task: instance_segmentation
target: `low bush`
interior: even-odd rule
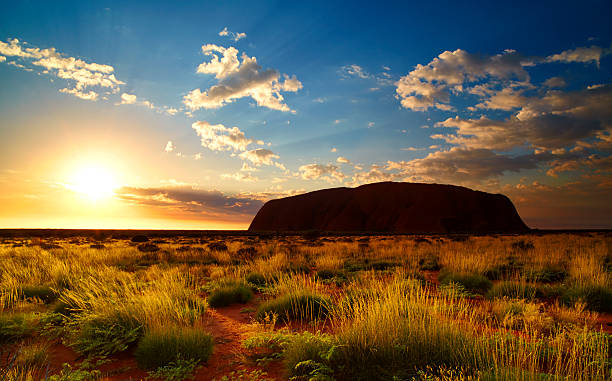
[[[266,277],[259,273],[253,272],[247,275],[246,280],[249,283],[257,287],[264,287],[268,284]]]
[[[37,325],[36,317],[33,314],[21,313],[15,314],[0,314],[0,343],[5,343],[10,342],[27,337],[34,333]]]
[[[545,267],[541,269],[526,271],[524,275],[528,281],[534,282],[547,283],[555,283],[564,281],[569,275],[567,271],[561,268],[557,267]]]
[[[537,287],[533,285],[525,283],[505,281],[494,285],[490,288],[486,295],[489,299],[504,298],[521,299],[532,300],[541,295]]]
[[[246,303],[253,298],[253,293],[249,286],[243,283],[228,283],[212,291],[208,298],[208,302],[211,307],[216,308],[226,306],[237,303]]]
[[[574,287],[567,287],[564,291],[560,298],[562,303],[569,306],[573,306],[577,302],[582,302],[586,304],[586,308],[593,311],[608,313],[612,312],[612,290],[606,287],[593,285],[594,286]]]
[[[487,278],[491,280],[497,280],[508,279],[520,273],[521,267],[520,265],[513,263],[506,263],[494,266],[486,270],[483,275]]]
[[[70,338],[69,345],[73,347],[79,353],[91,355],[107,355],[124,351],[133,343],[137,341],[142,335],[143,327],[138,321],[126,314],[118,312],[110,314],[94,314],[81,316],[79,315],[68,323],[68,330]]]
[[[440,270],[442,266],[439,262],[439,258],[438,256],[433,254],[430,254],[420,259],[418,263],[419,265],[419,269],[425,271],[436,271]]]
[[[342,279],[346,279],[346,275],[341,271],[336,270],[324,269],[320,269],[322,270],[318,270],[316,274],[319,279],[324,280],[328,280],[336,278]]]
[[[279,320],[284,322],[292,320],[312,321],[326,318],[331,308],[331,301],[326,297],[309,293],[290,293],[292,294],[283,295],[265,302],[260,305],[255,316],[259,320],[263,320],[267,315],[274,314],[278,316]]]
[[[134,353],[137,362],[139,367],[146,370],[152,370],[167,366],[182,361],[194,362],[207,361],[213,352],[213,339],[211,335],[199,329],[191,327],[164,327],[146,333],[140,340]]]
[[[58,296],[58,294],[48,286],[40,285],[24,285],[21,290],[23,297],[27,299],[30,298],[34,299],[38,299],[46,303],[50,303],[56,300]]]
[[[440,273],[439,282],[444,285],[451,283],[456,283],[461,285],[466,290],[473,293],[482,294],[486,293],[492,286],[492,282],[484,276],[478,274],[466,273],[458,273],[447,271]]]

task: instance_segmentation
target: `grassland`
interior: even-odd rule
[[[607,380],[612,377],[612,237],[605,233],[508,236],[245,236],[188,236],[160,239],[113,237],[5,238],[0,246],[0,380],[118,380],[129,379],[312,380]]]

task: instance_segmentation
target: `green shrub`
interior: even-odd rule
[[[580,301],[586,303],[587,309],[594,311],[607,313],[612,312],[612,290],[605,287],[592,285],[594,286],[576,287],[567,287],[561,296],[561,303],[571,306]]]
[[[50,303],[56,300],[58,296],[56,292],[52,290],[49,286],[39,285],[24,285],[21,290],[23,297],[27,299],[32,298],[38,299],[46,303]]]
[[[213,351],[213,339],[211,335],[199,329],[190,327],[164,327],[163,329],[159,329],[148,332],[141,338],[134,353],[139,367],[148,370],[154,370],[171,364],[181,360],[198,362],[203,361],[207,361]]]
[[[561,282],[565,280],[569,275],[567,271],[561,268],[557,267],[547,267],[537,270],[530,270],[525,273],[526,278],[528,281],[544,283],[552,283]]]
[[[0,343],[12,342],[29,336],[34,333],[37,325],[36,317],[32,314],[20,313],[15,314],[0,314]]]
[[[185,360],[179,359],[176,361],[170,362],[169,364],[158,368],[154,371],[149,372],[150,377],[157,379],[162,379],[166,381],[181,381],[191,377],[190,376],[194,371],[199,361],[193,360]]]
[[[346,279],[346,277],[344,273],[340,271],[327,269],[320,269],[322,270],[318,270],[316,274],[319,279],[324,280],[330,280],[335,278],[340,279]]]
[[[214,308],[226,306],[236,303],[246,303],[253,298],[253,293],[249,286],[243,283],[233,283],[224,285],[212,291],[208,298],[209,305]]]
[[[506,297],[516,299],[523,299],[532,300],[541,295],[539,294],[538,288],[533,285],[524,283],[514,282],[504,281],[506,282],[501,282],[492,286],[487,293],[487,297],[491,299],[500,298]]]
[[[513,263],[508,263],[504,264],[497,265],[486,270],[483,275],[487,278],[491,280],[498,280],[511,278],[512,276],[517,274],[520,272],[521,266],[517,264]]]
[[[276,314],[281,321],[300,320],[311,321],[326,318],[329,312],[331,305],[330,300],[325,297],[308,293],[295,293],[293,294],[283,295],[271,300],[266,301],[260,305],[255,316],[259,320],[263,320],[267,315]]]
[[[430,254],[420,259],[418,263],[419,265],[419,269],[425,271],[436,271],[440,270],[442,266],[439,262],[439,258],[438,256],[433,254]]]
[[[252,272],[247,275],[246,280],[249,283],[257,287],[262,287],[266,286],[268,282],[267,281],[265,277],[261,274],[260,273]]]
[[[284,363],[288,372],[294,379],[317,380],[333,380],[334,371],[330,363],[335,360],[333,356],[335,348],[335,339],[330,336],[322,334],[314,334],[307,332],[299,334],[292,336],[285,348],[283,355],[284,359]]]
[[[443,271],[439,276],[439,282],[444,285],[451,283],[456,283],[461,285],[466,290],[473,293],[482,294],[486,293],[492,286],[492,282],[484,276],[478,274],[462,273],[456,273],[448,271]]]
[[[68,323],[68,328],[70,340],[68,345],[73,347],[76,351],[83,354],[106,355],[124,351],[128,348],[130,344],[135,342],[142,336],[143,328],[138,321],[124,313],[117,312],[107,315],[98,315],[94,314],[81,316],[81,314]]]

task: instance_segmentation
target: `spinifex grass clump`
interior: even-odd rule
[[[449,271],[443,271],[439,276],[439,280],[442,285],[446,284],[455,283],[460,285],[466,290],[473,293],[482,294],[486,293],[492,286],[492,282],[484,276],[478,274],[468,273],[457,273]]]
[[[139,367],[148,370],[153,370],[173,363],[177,363],[179,360],[196,362],[207,361],[213,351],[213,339],[211,335],[197,328],[192,327],[168,326],[167,327],[157,328],[146,333],[140,340],[134,353]]]
[[[5,313],[0,315],[0,344],[11,342],[15,340],[24,338],[34,333],[37,325],[37,319],[32,313],[17,313],[11,314]]]
[[[228,282],[213,290],[208,298],[209,305],[214,308],[226,306],[237,303],[246,303],[253,298],[253,293],[250,287],[246,284],[242,282]]]
[[[97,275],[82,279],[74,289],[65,291],[60,300],[72,307],[72,312],[68,318],[66,343],[82,353],[90,354],[109,354],[125,350],[132,343],[137,341],[145,330],[172,324],[184,326],[190,326],[199,320],[205,309],[204,303],[197,295],[188,278],[176,269],[166,269],[162,271],[158,268],[149,269],[146,274],[149,279],[138,279],[134,275],[109,268],[101,268]]]
[[[536,286],[528,283],[520,282],[503,281],[492,286],[487,293],[486,296],[491,299],[508,297],[506,298],[523,299],[532,300],[541,295],[541,294]]]
[[[328,298],[321,295],[305,292],[293,292],[288,294],[279,296],[263,303],[259,306],[256,316],[257,320],[262,320],[270,315],[276,315],[280,321],[289,321],[293,320],[304,321],[312,321],[326,319],[331,306],[331,302]]]

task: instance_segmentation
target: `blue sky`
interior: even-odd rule
[[[0,180],[8,184],[0,197],[15,206],[0,216],[2,226],[88,226],[106,218],[105,226],[244,227],[264,200],[332,186],[352,186],[383,180],[451,183],[509,195],[528,224],[535,227],[612,227],[608,197],[612,189],[611,168],[610,114],[612,58],[609,2],[435,3],[307,2],[299,5],[286,2],[66,2],[23,2],[5,5],[0,18],[0,114]],[[54,223],[67,210],[47,206],[56,197],[71,203],[71,168],[87,162],[91,171],[104,170],[113,172],[113,202],[131,218],[122,222],[101,211],[100,201]]]

